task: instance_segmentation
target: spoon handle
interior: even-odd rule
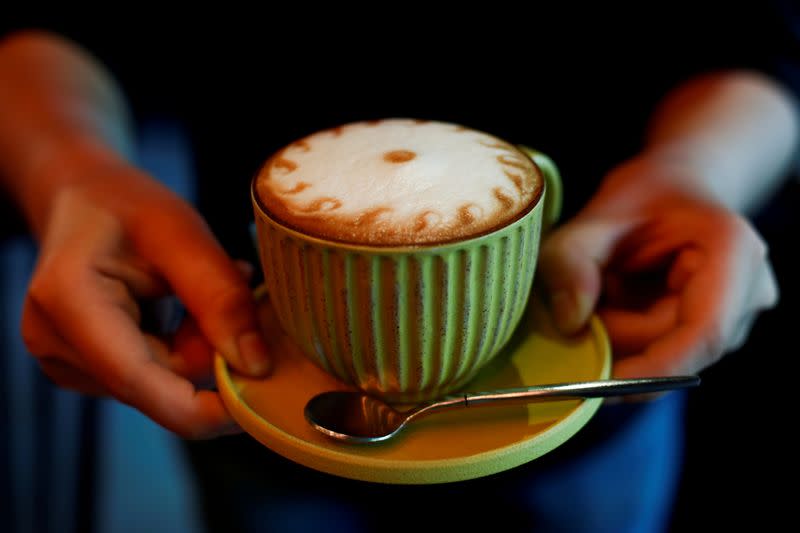
[[[459,395],[466,407],[492,402],[521,403],[547,399],[592,398],[648,393],[699,386],[700,379],[697,375],[684,376],[625,379],[616,379],[558,384],[492,391]]]

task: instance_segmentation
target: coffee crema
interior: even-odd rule
[[[543,178],[532,161],[514,146],[488,134],[450,123],[404,119],[389,119],[380,121],[358,122],[315,133],[284,148],[267,161],[255,179],[255,195],[261,207],[278,222],[311,236],[357,244],[380,246],[424,245],[461,240],[486,233],[514,221],[536,204],[543,189]]]

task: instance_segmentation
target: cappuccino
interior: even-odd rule
[[[448,123],[393,119],[373,122],[360,122],[316,133],[291,144],[269,158],[250,184],[260,257],[269,298],[283,329],[310,359],[339,379],[391,402],[415,402],[438,397],[463,386],[503,349],[523,315],[531,290],[542,228],[557,218],[560,183],[556,167],[545,155],[524,147],[517,148],[491,135]]]
[[[521,217],[536,204],[543,188],[543,178],[531,160],[514,146],[488,134],[449,123],[403,119],[385,120],[353,123],[313,134],[288,146],[269,159],[258,174],[255,185],[256,200],[278,221],[291,228],[311,236],[335,241],[376,246],[431,245],[461,240],[488,233]]]

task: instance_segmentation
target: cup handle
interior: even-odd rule
[[[545,183],[544,209],[543,214],[543,232],[550,230],[557,222],[561,214],[563,198],[563,187],[559,171],[554,162],[547,156],[538,151],[523,145],[519,145],[518,148],[529,157],[537,166],[541,171],[544,177]]]

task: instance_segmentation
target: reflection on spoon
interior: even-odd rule
[[[701,382],[698,376],[643,378],[620,380],[605,380],[557,384],[456,395],[420,405],[408,411],[400,412],[381,400],[359,391],[335,391],[322,393],[312,398],[307,404],[304,411],[306,420],[317,430],[334,439],[351,443],[364,444],[385,441],[398,434],[409,422],[431,414],[463,407],[535,402],[539,401],[604,397],[650,393],[697,386]]]

